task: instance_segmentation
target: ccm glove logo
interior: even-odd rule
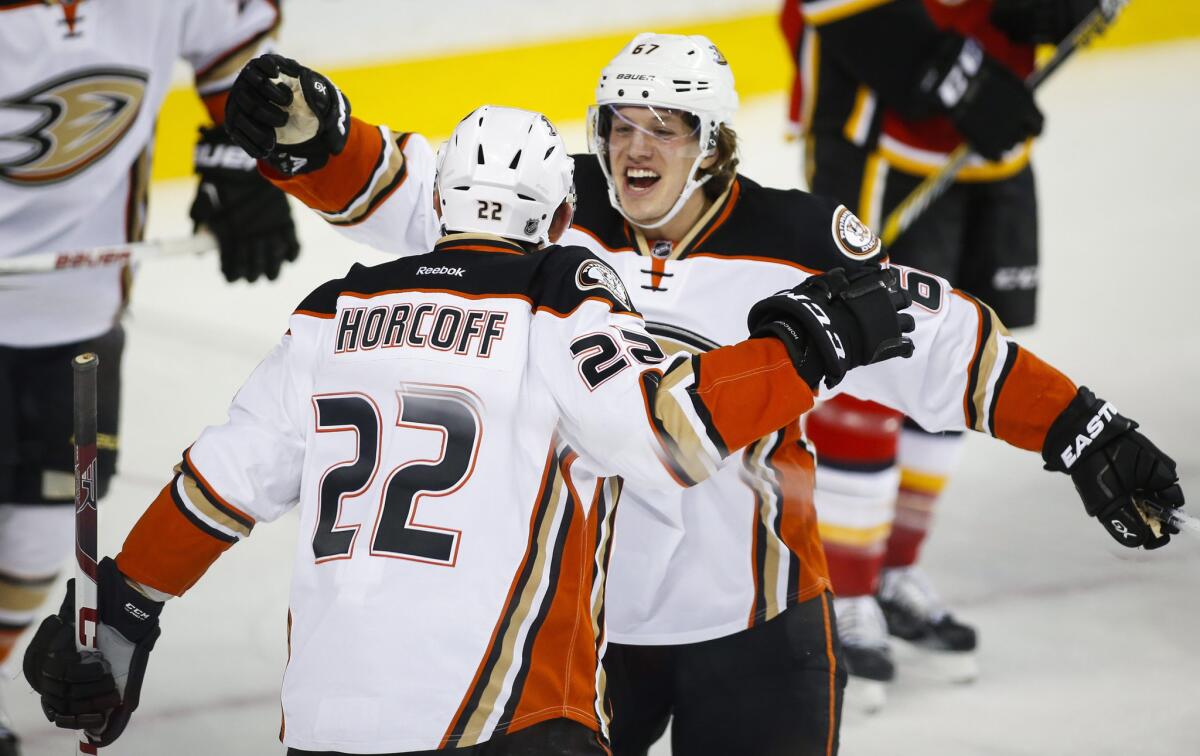
[[[1097,412],[1088,421],[1085,427],[1087,435],[1080,433],[1076,434],[1074,442],[1063,449],[1060,456],[1066,469],[1070,469],[1078,460],[1083,451],[1101,434],[1109,422],[1113,419],[1117,412],[1116,408],[1109,402],[1105,402]]]
[[[821,325],[838,358],[844,360],[847,355],[839,335],[831,329],[832,322],[825,310],[805,294],[798,294],[793,291],[780,292],[785,296],[798,302],[808,310]]]

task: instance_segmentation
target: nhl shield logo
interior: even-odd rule
[[[539,219],[535,218],[529,218],[524,225],[524,234],[527,236],[533,236],[537,231],[539,223]]]
[[[856,261],[866,260],[879,252],[882,246],[879,237],[864,224],[851,212],[844,206],[839,206],[833,215],[832,230],[833,239],[842,253],[847,257]]]

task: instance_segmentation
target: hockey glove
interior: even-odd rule
[[[254,160],[235,144],[222,129],[203,127],[195,155],[195,168],[201,180],[189,214],[197,229],[207,227],[218,240],[222,272],[228,282],[243,279],[253,283],[261,274],[274,281],[284,262],[294,261],[300,249],[286,194],[260,175]]]
[[[994,0],[989,20],[1013,41],[1022,44],[1058,44],[1089,14],[1099,7],[1099,0]]]
[[[74,580],[69,581],[66,596],[58,614],[44,619],[25,653],[22,667],[27,681],[40,696],[43,710],[49,721],[64,729],[85,730],[94,745],[101,747],[109,745],[121,735],[138,704],[148,657],[160,633],[158,618],[164,603],[151,600],[130,586],[112,559],[105,557],[98,566],[98,616],[97,633],[99,653],[79,653],[75,644]]]
[[[234,142],[256,159],[263,159],[282,174],[290,176],[314,171],[324,166],[331,155],[340,154],[348,138],[350,103],[327,78],[289,58],[273,54],[267,54],[254,59],[241,70],[230,91],[225,111],[225,126]]]
[[[766,298],[755,304],[748,313],[748,327],[752,337],[773,335],[785,343],[798,375],[815,390],[823,378],[828,388],[837,385],[850,369],[896,357],[910,357],[913,351],[913,342],[904,335],[916,327],[912,316],[899,312],[911,305],[911,298],[900,286],[897,270],[872,265],[860,267],[850,272],[837,268],[809,278],[799,285]]]
[[[1041,133],[1044,119],[1035,102],[1032,94],[1020,79],[996,60],[986,55],[977,41],[948,33],[918,81],[918,95],[932,107],[947,113],[970,146],[987,160],[999,160],[1003,153],[1027,138]]]
[[[1138,424],[1117,413],[1112,405],[1098,398],[1087,387],[1081,387],[1076,396],[1049,428],[1042,453],[1046,469],[1069,473],[1089,515],[1097,518],[1115,540],[1126,547],[1152,549],[1164,546],[1179,529],[1156,515],[1159,511],[1180,507],[1184,502],[1174,461],[1136,430]]]

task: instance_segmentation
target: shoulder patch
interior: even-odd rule
[[[633,310],[630,298],[624,285],[616,273],[607,265],[597,259],[589,259],[583,261],[576,270],[575,281],[577,286],[582,292],[591,289],[603,289],[607,291],[621,304],[628,310]]]
[[[834,212],[832,219],[832,236],[837,246],[843,255],[855,261],[863,261],[877,254],[882,246],[880,238],[843,205],[839,205]]]

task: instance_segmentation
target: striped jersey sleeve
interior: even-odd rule
[[[249,535],[257,522],[275,520],[297,504],[303,467],[305,430],[299,397],[306,395],[298,384],[306,380],[307,371],[297,369],[301,348],[290,333],[256,369],[231,402],[227,423],[207,428],[185,453],[172,478],[130,531],[117,559],[118,566],[127,577],[150,589],[174,596],[183,595],[225,550]],[[293,331],[297,330],[305,316],[293,316]]]
[[[191,65],[194,71],[196,89],[213,121],[220,124],[223,120],[225,104],[228,92],[239,71],[253,58],[272,50],[281,20],[279,0],[243,0],[239,2],[213,2],[206,0],[193,0],[185,3],[187,9],[183,27],[181,54]]]
[[[425,137],[415,133],[396,133],[384,126],[371,125],[352,116],[347,142],[341,153],[334,156],[321,169],[292,177],[283,176],[260,160],[259,167],[264,176],[278,187],[295,196],[348,238],[398,256],[423,254],[432,249],[441,232],[432,201],[435,161],[433,152]]]
[[[991,435],[1020,448],[1039,452],[1051,423],[1076,394],[1076,386],[1069,378],[1014,341],[994,311],[985,303],[967,293],[952,288],[946,280],[898,264],[902,283],[915,300],[907,312],[913,314],[917,329],[911,334],[916,349],[909,359],[896,359],[852,370],[831,395],[842,392],[884,403],[907,414],[928,431],[972,430]]]
[[[565,435],[601,476],[618,475],[638,485],[660,490],[694,485],[712,475],[727,455],[793,421],[812,406],[814,396],[796,373],[782,344],[774,339],[752,339],[697,356],[684,352],[668,357],[646,331],[640,315],[620,303],[622,290],[616,299],[589,296],[568,312],[541,307],[535,316],[531,358],[562,413]],[[592,257],[582,262],[581,268],[604,265]]]

